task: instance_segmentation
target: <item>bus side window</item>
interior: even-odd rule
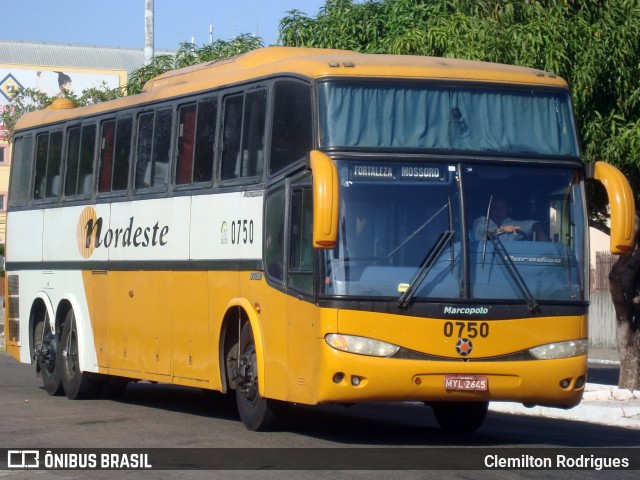
[[[65,196],[72,196],[76,194],[77,188],[79,165],[80,143],[80,126],[69,128],[67,132],[66,171],[65,175],[64,192]]]
[[[223,130],[222,147],[221,172],[221,180],[232,180],[238,178],[240,174],[240,145],[242,130],[242,111],[244,95],[234,95],[224,98],[224,111]]]
[[[65,196],[74,196],[80,194],[91,194],[93,190],[92,185],[93,171],[93,159],[95,147],[95,142],[96,128],[94,124],[80,127],[72,127],[67,132],[66,172],[65,176],[64,191]]]
[[[101,130],[100,165],[98,191],[101,192],[111,192],[111,185],[113,169],[113,154],[115,138],[115,120],[111,120],[103,122]]]
[[[136,162],[135,185],[136,189],[148,187],[151,185],[145,183],[145,178],[147,170],[151,171],[151,160],[152,150],[153,132],[154,112],[142,113],[138,118]]]
[[[24,206],[28,204],[30,191],[33,137],[31,135],[23,137],[14,138],[13,155],[13,160],[11,164],[11,183],[9,201],[9,206]]]
[[[215,147],[215,141],[217,109],[217,101],[214,97],[202,100],[198,103],[195,152],[193,172],[193,182],[210,182],[213,177],[213,166]]]
[[[224,111],[221,180],[231,180],[249,177],[258,177],[262,175],[264,159],[267,90],[261,89],[256,91],[252,91],[244,95],[236,95],[225,98],[224,103]]]
[[[171,107],[153,112],[141,114],[138,123],[138,139],[135,184],[136,189],[156,187],[166,187],[168,180],[171,137],[171,129],[173,112]]]
[[[96,125],[88,125],[82,127],[80,148],[77,194],[93,194],[93,165],[95,152],[96,130]]]
[[[154,136],[152,160],[153,164],[149,182],[151,187],[166,187],[168,183],[169,165],[171,138],[171,132],[173,112],[171,108],[159,110],[156,114],[154,129]]]
[[[178,146],[176,168],[176,184],[182,185],[191,183],[193,178],[193,163],[197,105],[195,104],[184,105],[179,108],[178,119],[178,134],[177,136]]]
[[[121,191],[127,189],[129,173],[130,158],[132,135],[132,117],[126,117],[117,119],[113,172],[112,191]]]
[[[34,199],[41,199],[57,197],[61,189],[61,182],[60,173],[62,149],[62,131],[41,134],[36,137],[37,146],[36,153],[36,169],[34,183]]]
[[[245,101],[242,149],[242,165],[240,172],[240,177],[254,177],[262,175],[264,160],[266,107],[267,93],[266,89],[247,93]]]
[[[287,82],[280,82],[275,85],[274,98],[273,125],[270,155],[269,175],[274,174],[290,165],[296,161],[302,159],[312,147],[311,92],[309,86],[301,83]]]

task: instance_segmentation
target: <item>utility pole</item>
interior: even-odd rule
[[[154,26],[154,0],[145,0],[145,45],[144,49],[145,65],[150,64],[154,56],[154,34],[153,30]]]

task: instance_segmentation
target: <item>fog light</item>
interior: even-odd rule
[[[577,389],[581,388],[584,386],[585,382],[585,377],[583,376],[581,376],[576,380],[574,388]]]
[[[571,382],[570,383],[570,379],[563,379],[560,383],[561,388],[565,389],[569,387]]]
[[[335,373],[333,377],[333,382],[337,384],[341,383],[343,381],[345,374],[341,372],[337,372],[339,373]]]
[[[359,385],[361,381],[360,377],[356,376],[352,376],[351,378],[351,382],[353,386],[357,386]]]

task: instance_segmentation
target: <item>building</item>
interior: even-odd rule
[[[113,88],[126,84],[129,74],[144,65],[144,49],[90,46],[52,43],[0,40],[0,110],[7,108],[12,90],[24,88],[36,88],[50,95],[60,94],[61,89],[71,89],[79,94],[85,89],[104,85]],[[6,131],[0,123],[0,244],[5,244],[7,195],[10,167],[10,145],[6,140]],[[175,52],[163,51],[156,54],[172,54]]]

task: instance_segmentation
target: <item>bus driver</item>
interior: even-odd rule
[[[474,221],[473,228],[475,239],[480,241],[484,239],[485,235],[485,229],[488,231],[494,231],[503,241],[520,240],[527,239],[539,241],[547,241],[548,238],[539,222],[535,220],[514,220],[508,216],[510,208],[506,198],[496,197],[491,204],[488,225],[485,216],[481,216]]]

